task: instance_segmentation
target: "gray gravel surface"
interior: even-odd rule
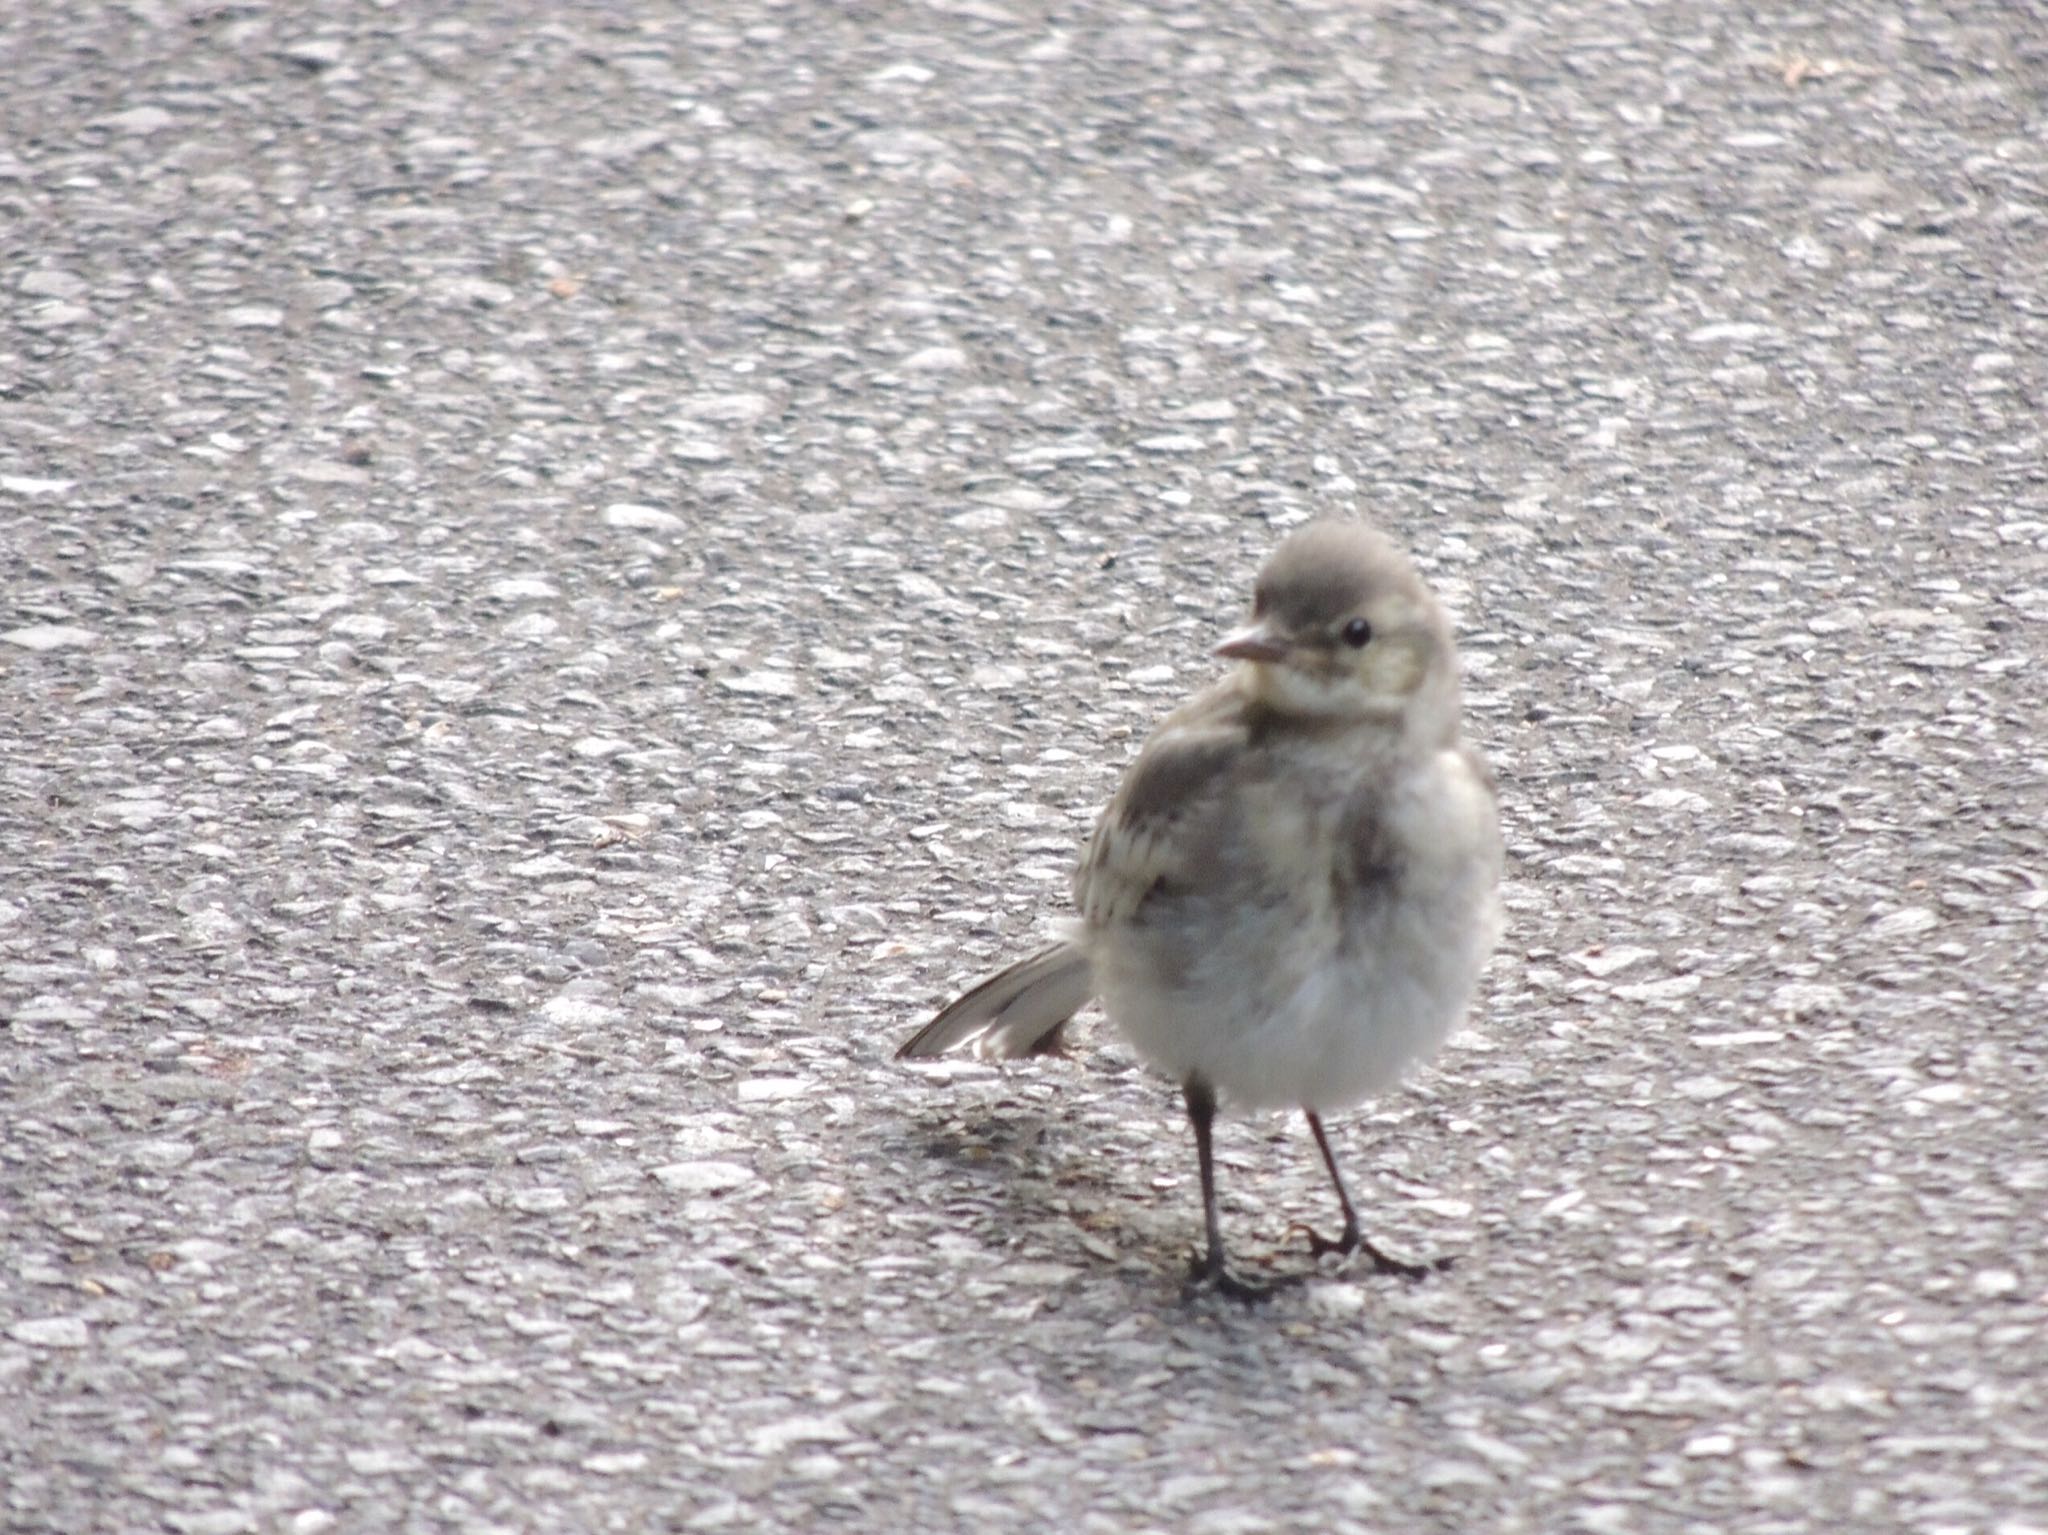
[[[1278,3],[181,4],[0,7],[0,1012],[0,1526],[25,1531],[800,1529],[1503,1531],[2048,1530],[2048,1130],[2043,1048],[2048,574],[2048,21],[2036,4]],[[1097,1025],[1070,1061],[906,1071],[888,1055],[939,1001],[1058,916],[1075,847],[1149,722],[1194,683],[1280,529],[1357,510],[1407,542],[1459,612],[1474,729],[1503,775],[1512,925],[1466,1034],[1414,1084],[1335,1127],[1381,1241],[1456,1266],[1416,1285],[1331,1266],[1262,1309],[1179,1293],[1198,1228],[1193,1159],[1173,1095]],[[1307,1268],[1288,1223],[1331,1214],[1298,1120],[1230,1122],[1220,1147],[1230,1239],[1255,1266]]]

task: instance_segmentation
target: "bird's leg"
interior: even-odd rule
[[[1380,1250],[1363,1235],[1355,1210],[1319,1116],[1314,1111],[1303,1109],[1339,1199],[1343,1217],[1342,1231],[1336,1240],[1327,1239],[1306,1224],[1298,1223],[1292,1228],[1306,1233],[1313,1254],[1318,1257],[1333,1252],[1344,1254],[1363,1252],[1373,1264],[1376,1271],[1416,1279],[1449,1265],[1449,1259],[1430,1265],[1418,1265],[1396,1259]]]
[[[1303,1110],[1316,1141],[1338,1197],[1343,1217],[1341,1236],[1334,1240],[1326,1238],[1305,1223],[1297,1223],[1292,1229],[1300,1230],[1307,1236],[1313,1254],[1318,1257],[1331,1252],[1348,1254],[1358,1249],[1365,1241],[1356,1213],[1319,1117],[1313,1110]]]
[[[1213,1087],[1200,1075],[1190,1075],[1183,1085],[1183,1094],[1196,1141],[1206,1233],[1206,1253],[1190,1261],[1190,1286],[1211,1286],[1218,1292],[1249,1303],[1269,1296],[1271,1287],[1249,1283],[1234,1276],[1227,1266],[1221,1232],[1215,1184],[1212,1144],[1212,1128],[1217,1106]]]

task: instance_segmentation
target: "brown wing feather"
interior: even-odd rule
[[[1226,778],[1244,765],[1247,743],[1245,712],[1239,691],[1227,679],[1167,718],[1128,771],[1118,792],[1098,821],[1074,881],[1074,902],[1091,928],[1129,920],[1156,886],[1186,873],[1191,860],[1207,855],[1208,841],[1185,831],[1188,820],[1213,814]]]

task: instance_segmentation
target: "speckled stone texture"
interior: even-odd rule
[[[786,1530],[1509,1532],[2048,1531],[2047,853],[2048,18],[2033,4],[1346,0],[293,4],[19,0],[0,12],[0,1525],[11,1531]],[[1194,684],[1283,528],[1354,511],[1386,524],[1457,610],[1473,731],[1502,774],[1511,928],[1465,1034],[1409,1087],[1331,1125],[1376,1240],[1456,1266],[1415,1285],[1327,1265],[1263,1308],[1180,1294],[1200,1215],[1176,1096],[1095,1023],[1065,1061],[905,1070],[889,1052],[956,988],[1059,917],[1077,844],[1150,722]],[[1299,1119],[1253,1118],[1220,1130],[1226,1227],[1253,1270],[1311,1266],[1289,1223],[1332,1214]]]

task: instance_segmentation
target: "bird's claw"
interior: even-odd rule
[[[1183,1299],[1191,1299],[1197,1291],[1208,1290],[1249,1305],[1268,1300],[1281,1289],[1299,1281],[1300,1276],[1289,1276],[1265,1282],[1257,1282],[1240,1278],[1219,1260],[1199,1255],[1190,1259],[1188,1276],[1183,1294]]]
[[[1413,1281],[1450,1269],[1455,1260],[1447,1256],[1424,1264],[1412,1263],[1392,1257],[1379,1249],[1354,1228],[1348,1229],[1336,1240],[1326,1238],[1306,1223],[1297,1221],[1289,1225],[1288,1236],[1300,1233],[1306,1236],[1312,1254],[1316,1259],[1332,1252],[1347,1256],[1355,1252],[1362,1252],[1371,1263],[1375,1272],[1399,1277]]]
[[[1313,1227],[1306,1222],[1296,1221],[1288,1225],[1287,1234],[1290,1238],[1298,1233],[1306,1237],[1313,1257],[1319,1258],[1329,1253],[1347,1254],[1355,1249],[1358,1240],[1354,1232],[1348,1241],[1342,1238],[1333,1240],[1324,1237]]]

